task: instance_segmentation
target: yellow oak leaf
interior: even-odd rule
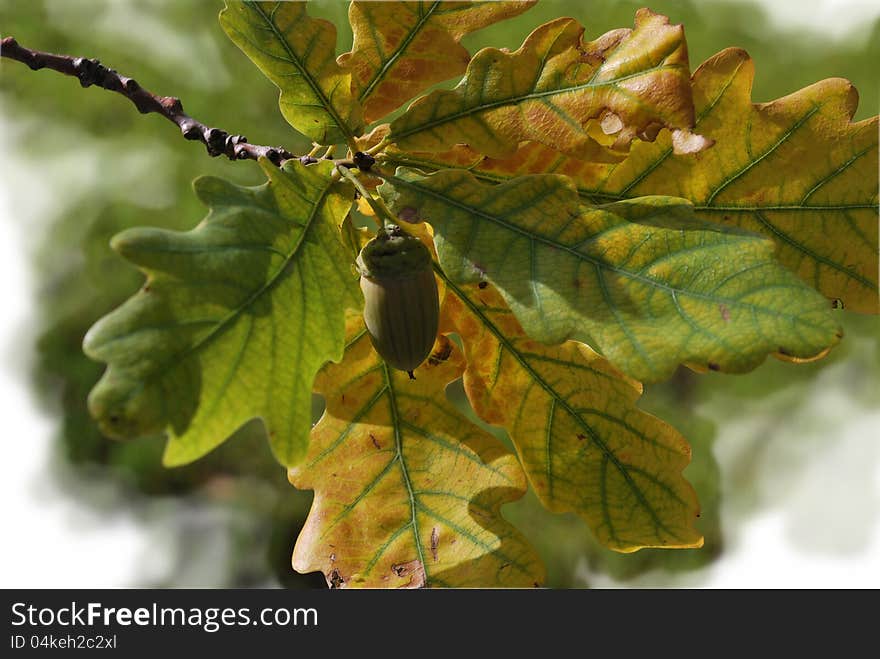
[[[463,36],[504,19],[518,15],[530,8],[536,0],[521,2],[451,2],[434,0],[415,2],[351,2],[349,16],[353,32],[353,49],[339,57],[339,64],[353,72],[352,82],[356,99],[362,104],[366,121],[371,122],[381,118],[432,85],[463,74],[471,56],[459,42]]]
[[[316,389],[324,395],[328,407],[313,430],[307,460],[288,471],[291,482],[298,488],[315,490],[314,504],[294,549],[293,565],[299,572],[322,571],[332,587],[532,587],[545,582],[541,561],[520,534],[501,517],[500,506],[524,495],[527,483],[515,456],[493,437],[470,422],[445,398],[445,385],[461,376],[465,360],[449,339],[440,336],[429,359],[415,371],[415,380],[387,366],[374,352],[360,316],[349,315],[347,348],[341,364],[328,364],[316,378]]]
[[[606,360],[581,343],[569,341],[557,346],[547,346],[528,338],[494,287],[478,284],[459,287],[449,282],[444,307],[444,329],[461,335],[468,361],[463,383],[475,412],[487,422],[505,427],[511,437],[531,485],[542,503],[552,512],[574,512],[583,518],[603,545],[627,553],[645,547],[701,547],[704,539],[693,526],[699,510],[696,494],[681,473],[690,461],[690,448],[682,436],[670,426],[636,407],[642,386],[619,372]]]
[[[677,152],[694,152],[710,146],[710,142],[690,132],[694,122],[687,51],[681,25],[670,25],[668,19],[643,8],[636,15],[635,28],[614,30],[589,43],[582,40],[584,30],[574,18],[560,18],[537,28],[514,53],[488,47],[474,56],[461,83],[453,91],[437,90],[416,101],[390,125],[391,137],[401,149],[409,151],[442,151],[463,142],[482,154],[500,158],[514,153],[520,141],[535,140],[574,157],[588,158],[604,147],[591,134],[588,123],[598,119],[603,133],[614,135],[612,146],[619,151],[626,148],[635,137],[652,140],[663,127],[671,129]]]

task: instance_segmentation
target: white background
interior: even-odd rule
[[[154,546],[161,531],[141,516],[118,514],[105,518],[62,496],[62,489],[52,482],[48,468],[50,442],[57,421],[38,409],[28,383],[35,292],[29,254],[56,203],[50,189],[28,184],[28,167],[7,149],[0,163],[0,403],[4,468],[0,480],[0,499],[3,503],[3,540],[0,544],[0,587],[123,587],[143,582],[144,575],[162,575],[167,566]],[[762,506],[747,516],[724,502],[721,518],[726,532],[726,554],[708,569],[687,575],[679,584],[707,587],[880,587],[880,458],[877,447],[880,411],[859,409],[843,394],[825,390],[820,379],[799,404],[791,426],[777,428],[768,439],[773,460],[799,462],[798,478],[776,487],[773,473],[763,474],[753,486],[763,491]],[[778,25],[799,25],[822,30],[825,39],[838,37],[880,14],[876,1],[845,1],[768,0],[763,3]],[[728,469],[744,446],[736,439],[749,431],[748,417],[735,426],[721,429],[715,446],[725,489],[736,479]],[[835,410],[832,437],[821,420],[812,422],[817,410]],[[76,168],[63,163],[49,164],[55,176],[72,176]],[[798,444],[769,441],[792,431],[802,435]],[[583,569],[594,585],[616,585]],[[0,109],[0,143],[6,143],[2,132],[11,130]],[[200,576],[204,586],[212,586],[210,569]],[[862,345],[867,360],[877,345]],[[850,546],[840,546],[840,538],[853,540]],[[638,583],[654,584],[650,575]],[[98,494],[113,497],[113,491]]]

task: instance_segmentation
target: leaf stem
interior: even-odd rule
[[[369,155],[374,155],[382,150],[392,143],[390,139],[385,138],[365,152],[365,153]]]

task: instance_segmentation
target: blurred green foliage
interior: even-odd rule
[[[94,89],[82,90],[75,80],[4,61],[0,70],[0,101],[9,130],[5,157],[15,159],[19,219],[34,224],[33,261],[39,287],[33,378],[45,404],[59,419],[56,466],[73,497],[80,494],[85,504],[115,510],[133,509],[174,496],[177,510],[194,502],[233,513],[219,518],[232,551],[217,582],[190,585],[224,586],[277,585],[296,587],[323,586],[321,575],[297,576],[290,569],[290,553],[312,497],[288,486],[284,471],[271,458],[260,424],[252,421],[212,454],[190,466],[169,470],[161,466],[162,437],[128,443],[112,442],[99,434],[84,405],[102,367],[84,357],[79,346],[88,327],[138,288],[141,277],[108,249],[109,237],[136,224],[188,230],[205,212],[191,192],[191,180],[208,173],[244,184],[257,184],[261,178],[255,163],[208,158],[200,144],[183,141],[172,125],[156,115],[142,116],[123,98]],[[763,434],[756,431],[741,454],[759,456],[731,466],[735,483],[723,488],[714,448],[718,428],[741,414],[761,412],[766,419],[784,419],[801,394],[823,371],[836,368],[846,375],[857,404],[874,409],[880,402],[870,378],[880,370],[877,319],[842,314],[847,339],[826,361],[796,366],[771,360],[748,376],[696,375],[682,369],[670,382],[651,387],[641,405],[680,429],[693,446],[693,461],[685,473],[700,495],[705,548],[674,552],[650,549],[624,556],[600,548],[577,517],[547,515],[532,495],[506,508],[508,515],[533,542],[547,563],[551,587],[584,586],[596,579],[624,581],[645,574],[657,575],[649,583],[680,584],[678,573],[708,565],[722,552],[721,495],[737,486],[747,493],[759,467]],[[282,145],[295,152],[306,152],[308,143],[286,126],[277,108],[277,91],[225,37],[216,22],[220,1],[6,0],[0,6],[0,30],[25,45],[43,50],[95,57],[159,94],[179,96],[190,115],[261,144]],[[692,68],[725,46],[745,47],[756,61],[755,101],[768,101],[829,76],[847,77],[857,85],[862,101],[856,118],[872,116],[880,105],[880,81],[875,70],[880,57],[880,20],[857,38],[843,41],[823,38],[820,25],[809,34],[771,28],[760,8],[748,2],[703,2],[656,0],[649,7],[686,26]],[[588,38],[631,23],[642,2],[543,0],[521,16],[464,38],[471,53],[486,45],[514,47],[538,24],[566,14],[584,23]],[[158,586],[186,584],[196,542],[184,532],[175,535],[175,565]],[[344,1],[315,2],[311,11],[338,24],[340,53],[352,43]],[[121,484],[126,498],[110,502],[93,500],[82,494],[85,481],[101,479]],[[761,505],[760,497],[744,498],[745,513]],[[853,378],[868,378],[868,387],[853,386]],[[460,387],[450,387],[451,395],[461,400]]]

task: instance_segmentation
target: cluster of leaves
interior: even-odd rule
[[[106,247],[111,236],[128,227],[149,224],[176,229],[190,228],[204,207],[190,191],[193,172],[221,174],[245,185],[260,182],[258,167],[228,167],[228,161],[206,158],[203,148],[164,131],[158,117],[140,115],[109,93],[83,89],[77,82],[46,71],[34,72],[4,57],[0,62],[0,101],[7,152],[4,185],[14,203],[16,223],[30,234],[28,253],[33,255],[35,316],[28,328],[34,344],[16,349],[33,355],[30,367],[39,397],[58,424],[52,439],[52,460],[45,476],[69,503],[107,520],[132,515],[148,532],[166,537],[164,574],[134,575],[145,585],[212,585],[242,587],[275,583],[288,587],[323,586],[321,575],[300,575],[290,570],[290,549],[309,509],[311,493],[295,491],[281,477],[259,421],[248,424],[218,450],[186,467],[170,470],[160,464],[165,438],[160,434],[133,442],[111,442],[100,432],[85,406],[88,393],[105,369],[82,353],[81,340],[93,321],[122,303],[141,282],[140,273]],[[258,126],[261,140],[302,150],[309,142],[296,136],[282,119],[267,122],[259,110],[276,102],[277,92],[227,40],[212,19],[200,24],[204,4],[167,2],[113,3],[101,9],[101,22],[94,26],[95,2],[35,1],[0,5],[3,36],[14,34],[21,42],[54,53],[88,53],[122,71],[135,71],[145,85],[181,94],[193,114],[208,114],[221,126]],[[134,23],[144,28],[137,36],[161,41],[167,47],[145,59],[128,29]],[[250,100],[238,108],[222,102],[233,80],[236,92]],[[229,560],[203,560],[229,549]],[[210,532],[206,532],[202,514],[211,516]]]
[[[281,90],[280,109],[291,126],[316,144],[369,152],[377,161],[369,172],[355,172],[326,159],[313,164],[260,162],[268,182],[247,188],[215,178],[198,179],[195,191],[211,212],[192,232],[134,228],[116,236],[112,246],[147,275],[142,290],[90,330],[84,350],[109,366],[90,396],[90,408],[108,434],[127,437],[167,431],[166,465],[184,464],[201,457],[254,417],[263,419],[273,452],[297,487],[316,490],[313,508],[293,555],[298,571],[322,570],[331,585],[399,586],[531,585],[545,581],[538,556],[498,511],[531,488],[547,509],[582,516],[602,544],[624,553],[647,547],[699,547],[697,496],[682,475],[691,451],[679,432],[636,407],[642,383],[664,380],[682,363],[696,370],[747,372],[771,354],[793,362],[821,358],[842,337],[833,306],[877,313],[877,119],[851,124],[857,96],[847,81],[827,80],[770,104],[751,104],[752,63],[744,52],[730,48],[707,60],[691,77],[683,29],[647,10],[637,12],[635,25],[586,41],[578,21],[563,17],[536,28],[515,52],[486,47],[471,57],[459,42],[467,33],[526,11],[532,2],[353,2],[349,14],[354,36],[353,49],[337,58],[334,25],[309,16],[305,3],[235,2],[220,12],[224,31]],[[364,199],[356,206],[381,221],[402,222],[436,249],[437,273],[443,297],[441,334],[414,382],[387,367],[369,347],[358,312],[363,302],[350,266],[369,231],[355,229],[355,186]],[[515,453],[448,404],[444,388],[459,377],[476,415],[508,431]],[[327,408],[317,426],[310,428],[313,390],[323,394]],[[454,89],[427,89],[461,75]]]

